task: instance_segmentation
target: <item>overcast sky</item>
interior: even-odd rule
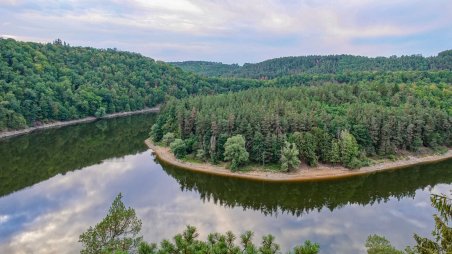
[[[330,54],[350,54],[372,56],[409,55],[413,54],[434,55],[441,51],[452,48],[452,0],[304,0],[242,0],[238,1],[226,0],[133,0],[129,1],[111,0],[68,0],[64,1],[50,0],[0,0],[0,36],[14,38],[18,40],[48,42],[58,38],[77,46],[90,46],[100,48],[114,48],[141,53],[152,58],[167,61],[204,60],[231,63],[257,62],[274,57],[297,55]]]

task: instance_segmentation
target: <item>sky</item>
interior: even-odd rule
[[[372,56],[384,56],[421,54],[425,56],[436,55],[438,52],[452,48],[452,0],[322,0],[243,0],[239,1],[225,0],[134,0],[127,1],[115,0],[0,0],[0,37],[25,41],[50,42],[58,38],[75,46],[89,46],[99,48],[116,48],[120,50],[133,51],[158,60],[169,61],[202,60],[230,63],[250,63],[283,56],[345,54]]]

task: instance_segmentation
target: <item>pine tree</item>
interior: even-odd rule
[[[282,148],[280,161],[281,163],[281,169],[284,171],[288,171],[299,166],[300,162],[298,158],[299,152],[295,144],[294,143],[290,143],[286,141],[284,147]]]

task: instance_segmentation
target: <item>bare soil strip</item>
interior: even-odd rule
[[[405,168],[413,165],[430,163],[445,160],[452,158],[452,150],[448,150],[445,154],[439,155],[431,155],[423,157],[419,157],[409,156],[408,158],[395,161],[389,161],[358,169],[352,170],[340,166],[320,165],[316,168],[304,166],[292,172],[287,173],[281,172],[273,172],[263,171],[257,167],[251,171],[243,172],[233,172],[223,167],[206,163],[195,163],[178,160],[167,147],[158,146],[153,144],[151,140],[147,139],[145,143],[155,154],[159,160],[169,164],[183,169],[210,174],[247,179],[254,180],[280,182],[295,182],[312,181],[336,179],[349,177],[381,171]]]
[[[34,131],[52,128],[56,128],[71,125],[82,123],[91,122],[100,119],[120,117],[137,114],[152,112],[158,112],[160,108],[158,107],[148,108],[136,111],[119,112],[117,113],[109,114],[99,118],[93,117],[88,117],[80,119],[73,120],[67,121],[58,121],[46,124],[40,126],[32,127],[24,129],[12,131],[0,132],[0,139],[26,134]]]

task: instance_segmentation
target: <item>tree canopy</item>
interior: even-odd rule
[[[299,159],[314,167],[319,162],[343,165],[350,168],[358,168],[368,163],[367,156],[388,156],[406,150],[415,152],[424,147],[435,149],[451,146],[452,142],[452,86],[445,83],[390,83],[368,82],[361,84],[326,84],[319,86],[301,86],[286,88],[261,88],[238,92],[211,96],[199,96],[169,101],[162,110],[153,129],[164,130],[174,133],[180,140],[189,141],[191,151],[204,150],[203,154],[213,162],[224,161],[225,141],[236,135],[241,135],[245,141],[244,145],[251,162],[263,164],[281,162],[281,153],[286,141],[295,144],[299,154]],[[153,139],[158,142],[162,136],[162,132],[152,132]]]
[[[172,62],[172,65],[182,68],[183,70],[211,77],[236,77],[247,78],[270,79],[283,76],[305,73],[318,74],[331,74],[352,72],[373,71],[418,71],[441,70],[452,70],[452,50],[446,50],[433,57],[424,57],[420,55],[409,55],[385,57],[371,57],[347,55],[333,55],[321,56],[317,55],[303,56],[293,56],[276,58],[257,63],[247,63],[242,66],[235,64],[225,64],[212,62],[200,61]]]
[[[214,232],[209,234],[206,241],[198,240],[199,234],[194,226],[187,226],[183,233],[176,234],[173,238],[173,241],[166,239],[162,240],[160,245],[144,241],[143,238],[138,236],[141,229],[141,221],[136,216],[135,210],[130,207],[126,209],[122,201],[122,196],[120,193],[114,200],[107,216],[99,223],[94,228],[90,227],[87,231],[80,235],[80,241],[83,245],[82,254],[125,253],[153,254],[182,253],[207,253],[230,254],[280,254],[280,245],[276,243],[274,236],[269,234],[262,237],[261,245],[256,245],[252,242],[254,233],[251,230],[241,234],[239,239],[230,230],[224,234]],[[321,246],[308,240],[303,243],[305,244],[295,246],[290,253],[299,254],[317,254]],[[239,240],[240,245],[236,244]]]

